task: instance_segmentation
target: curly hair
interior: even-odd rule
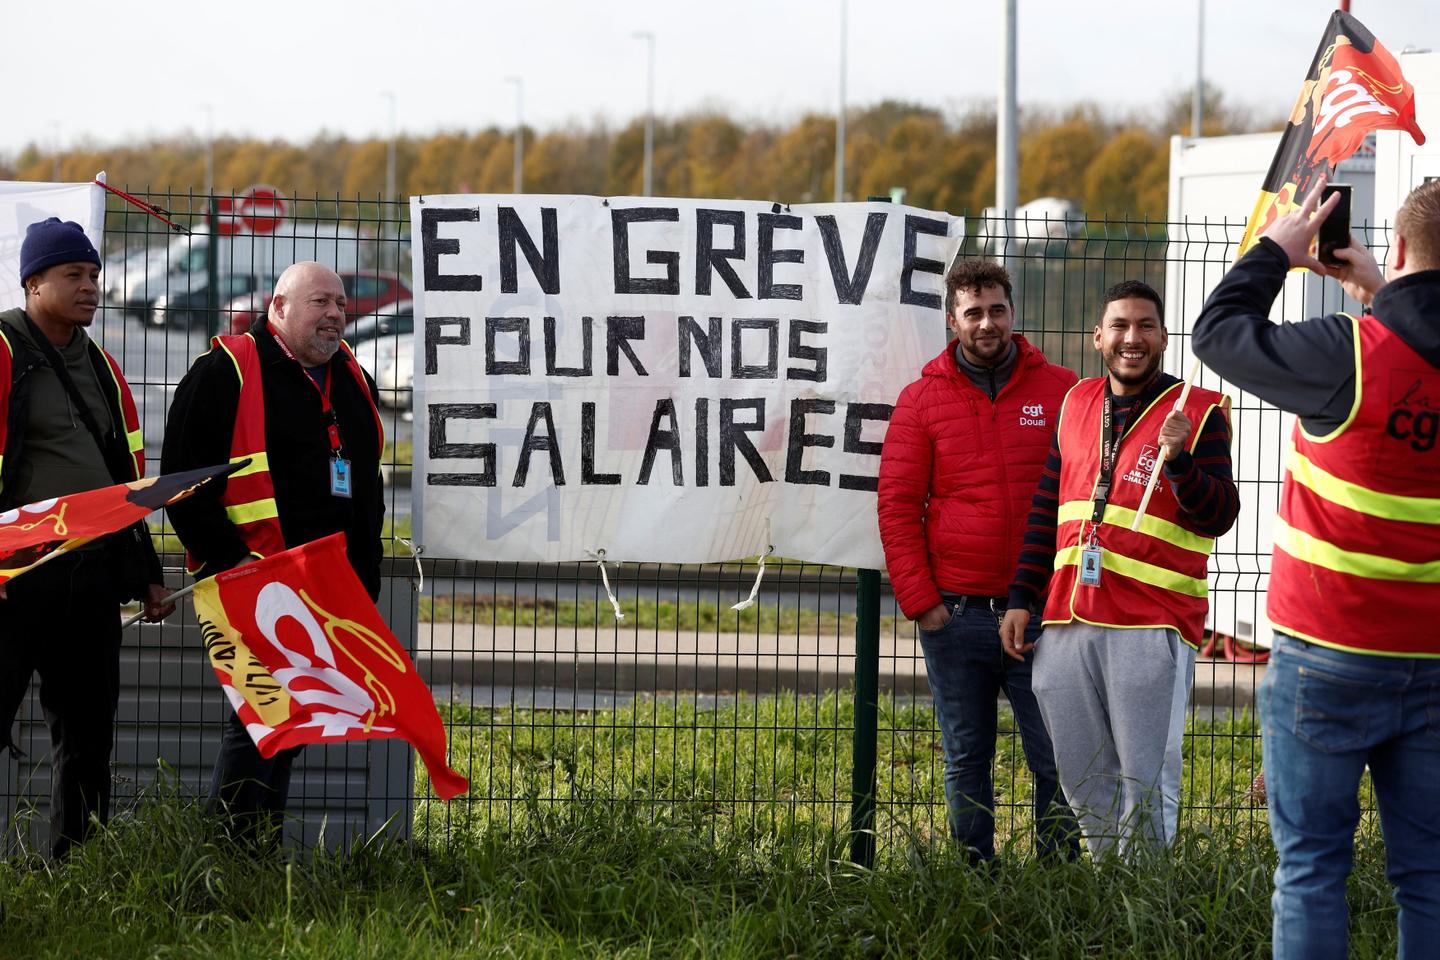
[[[969,259],[956,262],[946,279],[945,310],[947,318],[953,313],[955,294],[957,290],[971,291],[978,294],[984,286],[998,286],[1003,289],[1007,301],[1013,309],[1012,281],[1008,272],[1004,267],[993,261],[981,259]]]

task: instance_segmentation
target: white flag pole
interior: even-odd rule
[[[1147,486],[1131,527],[1131,531],[1138,531],[1160,477],[1164,463],[1168,458],[1166,454],[1168,447],[1162,447],[1159,458],[1150,476]],[[1189,374],[1173,409],[1182,410],[1188,398],[1193,382],[1197,378],[1200,367],[1200,361],[1198,357],[1193,361]]]

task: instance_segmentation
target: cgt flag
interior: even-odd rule
[[[296,745],[378,738],[403,738],[412,744],[427,767],[435,793],[446,801],[468,790],[469,781],[447,766],[445,730],[432,695],[407,654],[384,623],[346,558],[344,533],[338,533],[202,580],[195,587],[193,599],[209,658],[224,691],[263,757]]]
[[[142,479],[28,504],[0,513],[0,583],[4,583],[41,563],[71,551],[93,540],[135,524],[151,512],[189,496],[203,483],[213,478],[225,476],[244,466],[248,461]]]
[[[1237,254],[1241,256],[1255,244],[1260,233],[1281,215],[1299,206],[1321,172],[1329,176],[1336,164],[1354,154],[1370,130],[1405,129],[1419,145],[1426,140],[1415,119],[1414,89],[1404,78],[1395,59],[1358,20],[1349,14],[1338,10],[1332,14],[1269,169]]]

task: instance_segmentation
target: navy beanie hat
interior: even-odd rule
[[[88,262],[100,266],[101,260],[97,251],[79,224],[72,221],[62,221],[56,217],[51,217],[46,220],[29,225],[21,248],[20,265],[20,276],[21,282],[53,265],[74,262]]]

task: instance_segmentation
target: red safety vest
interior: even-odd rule
[[[1190,529],[1171,488],[1164,478],[1158,483],[1138,532],[1130,529],[1152,471],[1160,468],[1158,433],[1162,423],[1172,409],[1182,387],[1179,382],[1160,394],[1145,410],[1133,410],[1118,447],[1106,509],[1101,524],[1092,525],[1093,501],[1101,467],[1104,377],[1082,380],[1067,396],[1061,414],[1058,437],[1062,462],[1057,520],[1055,568],[1043,617],[1046,625],[1079,621],[1107,627],[1175,629],[1190,646],[1200,646],[1208,604],[1207,562],[1214,540]],[[1205,420],[1218,405],[1228,416],[1229,400],[1218,393],[1193,387],[1183,409],[1193,424],[1187,448],[1193,450]],[[1103,559],[1099,586],[1081,584],[1079,574],[1082,550],[1094,525]]]
[[[130,475],[117,482],[139,479],[144,476],[145,464],[142,433],[137,408],[130,389],[117,363],[111,355],[92,340],[91,347],[99,351],[104,358],[111,377],[110,387],[115,391],[123,422]],[[12,378],[13,347],[7,334],[0,328],[0,476],[3,476],[3,457],[8,441]]]
[[[211,347],[224,350],[234,364],[240,384],[235,422],[233,427],[229,463],[249,459],[250,463],[228,477],[220,501],[228,518],[238,529],[242,539],[253,554],[262,557],[286,550],[276,503],[274,483],[269,468],[266,444],[264,391],[258,347],[252,335],[215,336]],[[341,348],[348,355],[344,366],[355,379],[373,412],[378,436],[377,449],[384,449],[383,424],[364,376],[348,345],[342,341]],[[187,568],[193,576],[202,565],[200,560],[187,551]]]
[[[1314,643],[1357,653],[1440,658],[1440,499],[1435,496],[1440,475],[1440,372],[1374,316],[1353,320],[1356,357],[1356,395],[1349,419],[1330,434],[1317,438],[1296,425],[1276,523],[1267,612],[1275,628]]]

